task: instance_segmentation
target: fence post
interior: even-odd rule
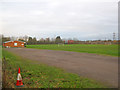
[[[5,71],[6,67],[6,60],[4,56],[3,60],[2,71],[3,71],[2,78],[3,78],[2,83],[2,88],[5,88],[6,86],[6,69]]]

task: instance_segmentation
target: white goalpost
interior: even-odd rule
[[[58,43],[58,48],[60,46],[64,46],[64,43]]]

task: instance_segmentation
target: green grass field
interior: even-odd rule
[[[93,45],[87,44],[89,45],[85,44],[65,44],[63,47],[62,45],[58,46],[57,44],[48,44],[44,45],[27,45],[27,48],[44,49],[55,50],[72,51],[77,52],[89,53],[93,53],[107,55],[114,56],[118,56],[118,45]]]
[[[3,57],[7,58],[6,59],[6,75],[3,77],[6,77],[6,83],[5,87],[10,88],[15,88],[16,81],[17,77],[17,73],[19,66],[21,69],[21,74],[23,79],[24,87],[22,88],[105,88],[105,86],[98,82],[91,79],[86,78],[78,76],[78,75],[70,73],[68,73],[63,70],[59,68],[54,67],[43,64],[38,64],[36,60],[36,62],[31,61],[21,57],[17,56],[14,54],[7,51],[3,50]]]

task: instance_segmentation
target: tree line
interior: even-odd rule
[[[63,41],[60,36],[55,37],[57,38],[51,38],[53,39],[48,38],[44,39],[42,38],[38,40],[37,41],[36,37],[30,37],[26,36],[17,38],[15,37],[5,37],[4,35],[0,35],[2,39],[1,42],[2,44],[7,41],[12,41],[16,40],[26,42],[27,45],[42,44],[53,44],[64,43],[64,39]]]
[[[50,38],[46,38],[46,39],[41,38],[40,40],[37,40],[36,37],[31,38],[33,37],[29,37],[27,43],[28,45],[37,44],[53,44],[64,43],[64,41],[60,38],[62,37],[58,36],[56,38],[51,40]]]
[[[4,42],[9,41],[16,41],[14,40],[26,42],[27,45],[44,44],[57,44],[61,43],[70,44],[107,44],[105,43],[110,44],[108,43],[114,44],[118,44],[116,43],[120,42],[120,39],[119,41],[115,40],[114,41],[112,40],[91,40],[81,41],[75,38],[74,39],[68,38],[70,39],[62,39],[60,38],[62,37],[58,36],[55,38],[47,38],[43,39],[45,38],[37,39],[35,38],[37,37],[31,37],[25,36],[17,38],[18,37],[7,37],[3,35],[0,35],[0,44],[1,46]]]

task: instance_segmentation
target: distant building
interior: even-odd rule
[[[68,40],[68,44],[74,44],[74,40]]]
[[[3,47],[7,48],[16,47],[25,47],[25,42],[19,41],[7,41],[3,43]]]
[[[64,40],[64,44],[68,44],[68,41],[66,40]]]

